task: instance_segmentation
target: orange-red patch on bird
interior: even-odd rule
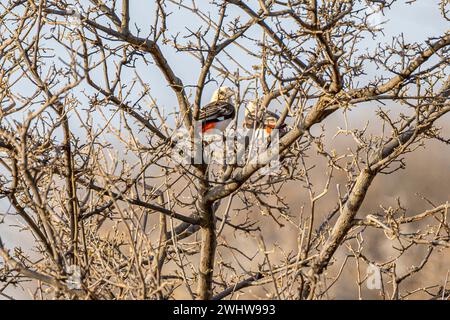
[[[214,122],[209,122],[211,123],[207,123],[203,124],[202,129],[202,133],[203,133],[211,129],[214,129],[216,127],[216,123]]]
[[[276,126],[274,125],[267,125],[265,128],[266,133],[270,135],[273,129],[275,129]]]

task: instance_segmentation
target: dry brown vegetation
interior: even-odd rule
[[[450,296],[449,269],[450,226],[448,221],[450,180],[449,155],[450,36],[448,32],[415,42],[400,33],[387,41],[376,15],[388,15],[394,5],[420,9],[419,1],[370,0],[210,1],[156,0],[146,5],[143,20],[135,1],[99,1],[3,0],[0,7],[0,298],[22,297],[23,288],[35,299],[237,299],[242,298],[287,299],[379,298],[388,299],[446,299]],[[181,165],[173,160],[174,136],[184,128],[194,140],[194,124],[212,91],[223,85],[233,88],[238,116],[232,126],[240,128],[246,103],[257,98],[260,108],[281,114],[278,126],[285,122],[290,130],[280,139],[281,169],[271,176],[260,172],[270,159],[268,151],[260,155],[258,163],[211,165],[205,163]],[[450,20],[448,0],[430,2],[444,25]],[[367,287],[378,273],[382,281],[371,291]]]

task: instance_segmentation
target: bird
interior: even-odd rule
[[[229,125],[236,116],[236,112],[235,107],[232,103],[232,98],[234,94],[233,90],[228,87],[224,86],[217,89],[212,96],[210,103],[209,103],[201,108],[198,120],[200,121],[201,125],[201,131],[203,134],[213,130],[218,130],[223,133]]]
[[[269,136],[275,128],[279,130],[279,135],[280,137],[287,133],[287,127],[285,123],[282,124],[277,128],[277,124],[280,118],[280,116],[275,113],[258,106],[258,100],[251,100],[247,105],[245,110],[245,114],[243,126],[248,129],[263,129]]]

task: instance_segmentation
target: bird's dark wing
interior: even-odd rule
[[[267,110],[265,112],[265,118],[270,118],[268,117],[276,119],[278,121],[280,117],[279,115],[271,111]]]
[[[200,110],[200,114],[198,120],[201,121],[206,121],[216,119],[222,117],[228,117],[233,116],[234,111],[234,106],[227,102],[219,101],[217,102],[213,102],[206,105]]]

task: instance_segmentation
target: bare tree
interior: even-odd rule
[[[34,298],[125,299],[213,299],[238,298],[243,294],[276,299],[319,299],[328,297],[329,289],[342,279],[351,259],[358,266],[351,278],[356,280],[360,299],[364,282],[377,275],[383,298],[402,299],[421,292],[437,299],[448,297],[447,278],[438,278],[433,286],[403,287],[404,282],[422,271],[435,255],[449,247],[448,202],[429,202],[432,207],[423,212],[380,204],[381,211],[369,214],[360,210],[374,181],[381,175],[390,177],[407,165],[406,157],[432,139],[449,146],[437,122],[450,111],[449,32],[417,43],[406,40],[402,33],[383,44],[383,17],[395,6],[417,6],[420,1],[369,0],[213,1],[158,0],[144,4],[127,1],[91,1],[9,0],[0,3],[0,193],[3,221],[16,236],[12,244],[0,236],[0,293],[4,298],[12,287],[28,288]],[[194,143],[196,123],[210,93],[224,84],[233,90],[237,115],[232,127],[241,129],[243,109],[252,100],[264,114],[271,110],[279,115],[275,128],[288,127],[278,144],[281,166],[274,175],[261,172],[272,159],[271,148],[257,155],[257,161],[233,161],[216,166],[205,162],[181,163],[174,160],[177,134],[184,128],[189,144]],[[367,254],[366,239],[381,237],[387,238],[396,252],[376,261]],[[326,127],[334,116],[339,114],[341,125],[331,136],[352,138],[348,148],[339,151]],[[399,271],[397,259],[412,253],[422,255],[419,265]],[[349,113],[365,108],[366,125],[355,129],[346,122]],[[440,11],[443,25],[449,20],[447,0],[428,3]],[[263,226],[284,233],[286,244],[272,241]],[[233,149],[226,151],[236,158],[247,158]],[[361,275],[362,267],[372,267],[373,274]],[[346,252],[339,266],[337,252]],[[443,169],[443,178],[449,179],[448,167]],[[377,133],[370,129],[368,124],[376,125]]]

